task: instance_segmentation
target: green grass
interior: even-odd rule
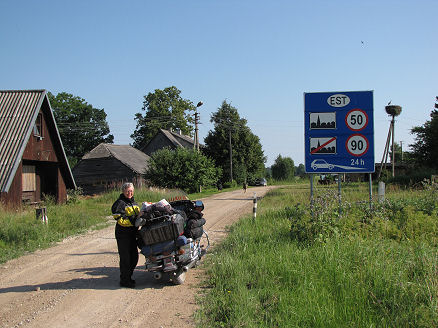
[[[369,195],[356,185],[346,188],[342,196],[350,205],[344,205],[344,214],[340,214],[337,207],[338,202],[330,193],[329,189],[318,188],[315,197],[322,199],[319,207],[328,206],[312,216],[308,210],[309,190],[298,185],[278,188],[267,195],[259,204],[257,218],[246,217],[231,227],[229,236],[207,259],[206,268],[209,278],[204,282],[206,292],[200,299],[201,309],[196,314],[199,326],[204,327],[434,327],[438,325],[438,273],[436,235],[428,232],[432,223],[436,228],[438,200],[433,190],[417,191],[404,194],[397,191],[388,193],[388,205],[398,204],[385,212],[381,210],[367,214],[359,200],[366,200]],[[436,206],[430,215],[420,206],[418,200],[429,198],[431,192]],[[381,222],[392,223],[391,234],[381,226]],[[396,213],[395,217],[381,218],[381,214]],[[410,214],[401,222],[405,208]],[[298,226],[303,230],[300,236],[294,228]],[[323,199],[328,191],[330,200]],[[301,217],[305,223],[296,224]],[[409,226],[416,226],[413,230],[405,229]]]
[[[100,229],[115,223],[111,217],[111,206],[118,197],[120,192],[114,191],[94,198],[78,197],[76,201],[69,204],[57,205],[50,203],[44,205],[47,209],[48,224],[46,225],[36,218],[35,209],[29,207],[20,212],[4,211],[0,212],[0,263],[3,263],[10,259],[18,257],[26,253],[39,249],[47,248],[66,237],[83,233],[89,230]],[[166,197],[172,197],[179,193],[174,191],[163,192],[137,189],[134,197],[140,201],[156,201]]]

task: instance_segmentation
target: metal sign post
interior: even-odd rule
[[[326,173],[324,174],[339,174],[348,173],[371,173],[375,172],[374,147],[373,101],[373,91],[342,91],[340,92],[328,92],[304,93],[305,151],[305,172],[312,174]],[[340,180],[339,182],[339,194],[340,192]]]

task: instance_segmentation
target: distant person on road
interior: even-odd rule
[[[246,193],[247,189],[247,185],[246,180],[243,184],[243,192]]]
[[[122,187],[122,192],[119,197],[112,206],[112,211],[114,219],[117,221],[115,229],[115,233],[120,261],[119,263],[120,271],[120,287],[135,288],[135,280],[132,279],[133,272],[138,262],[139,257],[137,248],[136,237],[138,228],[135,226],[135,222],[140,213],[140,209],[134,198],[134,187],[132,183],[125,183]]]

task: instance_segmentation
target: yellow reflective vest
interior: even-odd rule
[[[112,208],[113,216],[119,225],[125,227],[131,227],[135,226],[130,222],[140,213],[140,208],[135,201],[130,201],[121,195],[117,201],[113,204]]]

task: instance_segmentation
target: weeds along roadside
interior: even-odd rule
[[[314,215],[309,212],[309,190],[300,186],[285,186],[274,190],[258,203],[257,219],[246,217],[231,227],[228,237],[207,258],[206,268],[208,279],[204,282],[205,292],[199,299],[200,310],[195,314],[200,327],[434,327],[438,326],[438,265],[437,248],[438,222],[438,202],[436,186],[428,185],[422,190],[400,190],[396,188],[387,193],[387,200],[382,203],[374,202],[374,210],[369,210],[367,186],[354,184],[344,188],[342,195],[342,206],[340,212],[337,191],[330,188],[316,188]]]

